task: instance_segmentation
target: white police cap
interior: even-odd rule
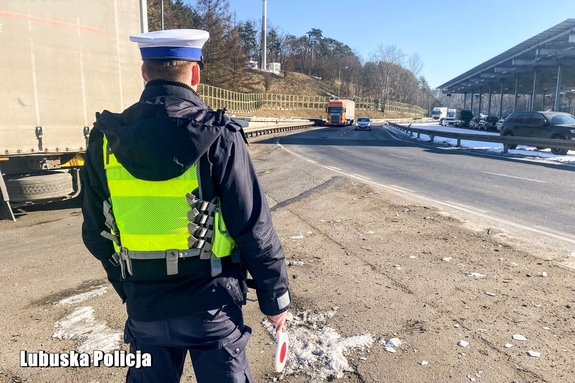
[[[143,60],[150,59],[173,59],[191,61],[202,61],[202,47],[209,37],[209,32],[195,29],[174,29],[172,30],[164,30],[131,35],[130,40],[138,43],[141,54]]]

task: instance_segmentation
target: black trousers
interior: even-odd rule
[[[137,350],[151,355],[153,367],[129,368],[126,383],[176,383],[180,382],[186,356],[189,352],[198,383],[252,383],[246,355],[246,347],[251,334],[251,329],[243,324],[243,315],[240,307],[236,305],[229,305],[224,307],[216,314],[207,312],[153,322],[140,322],[128,319],[126,323],[124,337],[125,342],[130,344],[130,352],[134,354]]]

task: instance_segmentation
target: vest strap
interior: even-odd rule
[[[110,233],[104,230],[100,233],[102,237],[103,237],[113,242],[117,245],[119,246],[120,244],[119,240],[117,236]]]
[[[173,256],[175,255],[176,258],[182,258],[195,257],[200,255],[200,249],[173,250],[159,251],[133,251],[126,249],[122,249],[122,252],[127,255],[130,259],[143,260],[151,260],[164,259],[168,257],[168,255]]]
[[[211,277],[215,277],[221,274],[223,270],[221,258],[216,257],[212,252],[210,259],[211,273]]]
[[[183,258],[196,257],[200,255],[202,249],[175,250],[175,249],[163,251],[132,251],[125,248],[122,248],[119,254],[114,256],[114,258],[120,265],[122,273],[122,277],[126,279],[126,270],[129,275],[133,275],[133,272],[131,260],[154,260],[165,259],[166,263],[167,275],[174,275],[178,274],[178,259]]]

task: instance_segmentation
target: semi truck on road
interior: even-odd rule
[[[435,120],[439,120],[440,125],[441,124],[444,118],[447,117],[447,112],[448,108],[446,107],[434,107],[432,111],[431,112],[431,117]]]
[[[146,0],[78,0],[74,1],[0,1],[0,74],[2,78],[2,91],[0,97],[0,219],[14,219],[13,208],[29,204],[44,203],[72,198],[80,194],[82,168],[90,130],[97,111],[105,109],[120,111],[137,101],[143,88],[140,72],[141,59],[136,44],[129,41],[129,35],[147,30]]]
[[[355,117],[355,102],[350,100],[340,99],[337,99],[328,101],[328,106],[326,110],[327,114],[327,125],[333,125],[344,126],[353,124]]]

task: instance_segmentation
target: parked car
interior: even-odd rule
[[[469,123],[469,128],[472,129],[479,129],[479,123],[481,118],[479,117],[475,117],[471,119]]]
[[[465,128],[469,128],[470,121],[473,119],[473,115],[471,110],[461,110],[458,114],[455,124],[456,127]]]
[[[479,129],[481,130],[491,131],[495,131],[496,129],[495,124],[496,126],[497,121],[499,120],[498,117],[492,116],[482,118],[479,122]]]
[[[530,111],[528,112],[519,112],[510,114],[502,124],[500,132],[501,136],[515,136],[543,138],[575,140],[575,117],[569,113],[559,112],[540,112]],[[552,153],[558,155],[563,155],[567,153],[568,149],[555,148],[551,148]],[[509,145],[509,149],[515,149],[518,145]]]
[[[509,115],[504,115],[506,116],[501,117],[497,122],[495,126],[497,131],[500,131],[503,124],[503,123],[508,116]]]
[[[358,117],[356,121],[356,122],[355,130],[371,130],[371,124],[372,122],[370,118],[368,117]]]

